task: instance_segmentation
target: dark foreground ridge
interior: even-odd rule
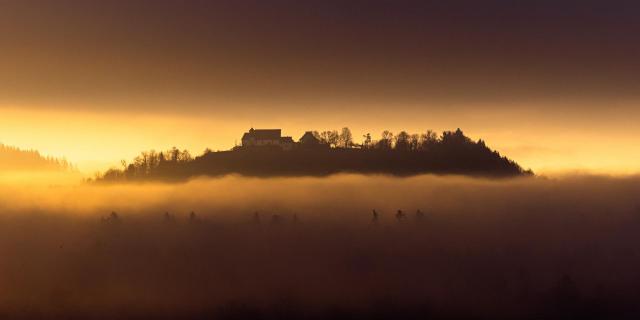
[[[395,136],[386,130],[380,140],[373,141],[370,134],[365,135],[362,144],[354,144],[350,130],[345,127],[340,134],[336,131],[308,132],[296,143],[289,137],[280,137],[280,129],[266,130],[250,130],[242,137],[242,146],[238,146],[229,151],[214,152],[207,150],[201,155],[194,158],[187,152],[174,148],[166,152],[145,151],[130,164],[123,161],[123,169],[111,169],[98,178],[99,181],[182,180],[198,176],[220,176],[230,174],[264,177],[283,176],[324,176],[341,173],[382,174],[405,176],[429,173],[438,174],[456,174],[491,177],[508,177],[534,174],[529,170],[525,170],[516,163],[486,146],[483,140],[473,141],[460,130],[443,132],[439,137],[432,130],[422,135],[401,132]]]

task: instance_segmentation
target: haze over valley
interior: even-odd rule
[[[0,5],[0,319],[244,319],[269,320],[372,319],[631,320],[640,319],[640,125],[640,2],[631,0],[302,0],[127,0],[1,0]]]

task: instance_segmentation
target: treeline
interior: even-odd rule
[[[96,179],[130,179],[143,178],[151,175],[156,171],[160,169],[165,169],[179,166],[192,161],[193,158],[188,150],[180,150],[174,146],[171,150],[157,152],[156,150],[144,151],[129,163],[125,160],[121,160],[122,169],[111,168],[102,176]],[[205,154],[211,151],[207,149],[205,150]]]
[[[323,144],[329,145],[334,148],[349,148],[372,149],[410,151],[416,151],[427,150],[441,143],[462,143],[466,144],[473,143],[471,139],[465,136],[461,130],[451,131],[444,131],[440,137],[434,130],[428,130],[424,133],[416,134],[418,133],[411,134],[405,131],[401,131],[397,134],[387,130],[383,131],[378,140],[374,140],[370,133],[365,134],[361,143],[354,142],[353,135],[347,126],[340,131],[334,130],[321,131],[312,131],[313,135]],[[484,145],[483,141],[479,139],[478,143]]]
[[[194,157],[186,150],[173,149],[161,152],[151,151],[143,152],[130,163],[122,161],[122,168],[112,168],[96,179],[102,181],[143,180],[179,180],[197,176],[218,176],[232,173],[253,176],[278,176],[327,175],[341,172],[410,175],[425,173],[482,175],[487,176],[511,176],[532,174],[531,170],[524,170],[518,164],[486,146],[483,140],[474,141],[468,137],[459,129],[455,131],[446,131],[439,135],[430,130],[421,134],[410,134],[404,131],[395,134],[385,130],[377,140],[372,139],[371,134],[365,134],[362,141],[358,143],[354,142],[352,133],[347,127],[339,131],[313,132],[320,142],[330,147],[312,148],[300,146],[290,151],[284,151],[276,147],[248,148],[235,148],[231,151],[212,152],[209,148],[200,156]]]
[[[28,170],[31,171],[35,170],[48,171],[48,170],[55,171],[72,170],[73,166],[65,159],[60,159],[47,156],[42,156],[38,151],[32,150],[24,150],[14,147],[0,144],[0,171]]]

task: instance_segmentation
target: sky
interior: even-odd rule
[[[307,130],[351,128],[356,138],[370,131],[376,138],[382,130],[419,132],[460,129],[537,172],[594,171],[608,173],[640,173],[640,125],[640,54],[640,3],[633,1],[556,0],[348,1],[255,1],[135,0],[130,1],[64,0],[54,1],[0,0],[0,142],[69,159],[85,171],[103,170],[148,149],[167,149],[174,145],[198,153],[208,147],[220,151],[232,147],[249,127],[280,129],[297,139]]]

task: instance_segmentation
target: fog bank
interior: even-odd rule
[[[74,186],[0,186],[0,254],[7,259],[0,260],[0,313],[11,315],[73,315],[108,317],[116,314],[193,316],[210,314],[224,318],[239,314],[275,314],[285,312],[323,317],[336,310],[366,314],[392,310],[393,314],[520,317],[535,314],[551,317],[581,313],[615,315],[635,314],[640,264],[640,178],[576,176],[559,179],[527,178],[508,180],[489,180],[454,177],[423,176],[408,178],[345,175],[326,178],[253,179],[237,177],[194,180],[181,184],[78,185]],[[379,213],[379,220],[373,221],[373,209]],[[397,220],[397,210],[403,210],[404,216]],[[418,208],[425,216],[415,215]]]

